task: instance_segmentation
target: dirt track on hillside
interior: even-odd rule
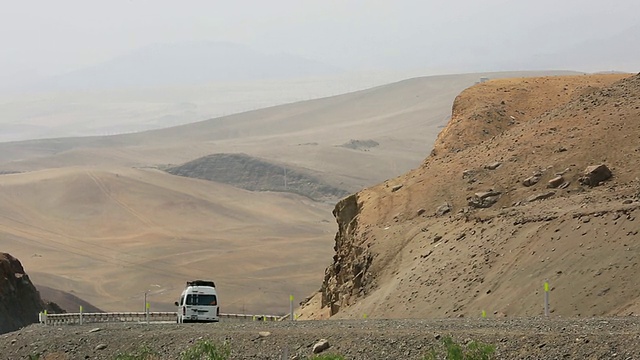
[[[462,343],[474,340],[496,345],[495,359],[640,359],[640,317],[617,317],[619,318],[547,319],[535,318],[411,320],[298,321],[201,324],[98,324],[55,326],[33,325],[15,332],[0,336],[0,359],[18,359],[29,358],[29,354],[41,354],[40,359],[114,359],[118,353],[132,354],[145,345],[158,353],[160,359],[178,359],[181,351],[191,346],[199,339],[208,339],[217,342],[229,341],[232,351],[231,359],[271,359],[292,358],[305,359],[312,354],[312,347],[320,339],[327,339],[331,347],[324,353],[341,354],[347,359],[421,359],[430,348],[439,344],[442,338],[449,336]]]

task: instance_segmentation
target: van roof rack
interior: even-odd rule
[[[187,286],[204,286],[215,287],[215,285],[213,281],[209,280],[193,280],[191,281],[187,281]]]

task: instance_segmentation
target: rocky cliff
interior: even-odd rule
[[[339,313],[341,307],[349,306],[351,302],[365,295],[368,289],[373,285],[371,275],[368,270],[372,260],[371,254],[368,250],[365,236],[361,236],[357,233],[359,208],[358,195],[354,194],[340,201],[336,206],[333,212],[339,227],[335,240],[333,263],[325,272],[325,276],[321,290],[322,296],[321,302],[323,307],[329,308],[331,314]]]
[[[323,314],[336,317],[431,317],[478,316],[483,310],[493,316],[539,315],[543,307],[543,282],[550,282],[551,313],[569,316],[594,315],[626,315],[640,313],[640,288],[636,285],[640,272],[640,226],[637,219],[640,211],[640,75],[599,75],[492,80],[467,89],[455,99],[450,123],[440,134],[431,154],[419,168],[342,200],[333,211],[340,228],[336,236],[333,264],[327,268],[320,293],[302,305],[302,318],[316,318]]]
[[[0,333],[4,333],[16,330],[29,324],[38,322],[38,314],[46,307],[39,293],[31,282],[28,276],[25,272],[20,261],[9,254],[4,253],[0,253]]]

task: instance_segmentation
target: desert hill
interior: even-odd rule
[[[69,293],[43,285],[38,285],[36,290],[41,294],[42,298],[56,304],[65,311],[70,313],[79,311],[80,306],[82,306],[84,312],[104,312],[103,310],[98,308],[82,299]]]
[[[148,290],[152,309],[170,311],[186,280],[193,278],[214,278],[224,300],[223,311],[265,311],[282,312],[287,306],[289,293],[301,298],[315,289],[331,251],[330,238],[335,226],[330,216],[329,207],[295,195],[251,192],[223,184],[171,175],[157,170],[81,168],[77,167],[0,176],[0,238],[3,248],[20,257],[29,269],[33,282],[74,295],[106,311],[143,309],[143,295]]]
[[[324,183],[318,180],[317,176],[306,169],[300,168],[295,168],[258,159],[245,154],[215,154],[196,159],[181,165],[164,169],[170,174],[219,182],[232,185],[244,189],[255,191],[274,191],[295,193],[317,201],[329,201],[349,195],[347,191]]]
[[[404,175],[364,190],[341,201],[334,210],[339,226],[333,264],[326,270],[321,292],[302,306],[305,317],[414,317],[442,317],[479,316],[484,309],[490,316],[530,316],[542,314],[545,279],[550,283],[551,310],[554,316],[626,315],[640,313],[640,291],[636,281],[640,274],[638,220],[640,201],[638,142],[640,135],[640,75],[590,75],[580,76],[493,80],[465,90],[455,100],[450,123],[440,134],[431,154],[420,167]],[[605,181],[590,181],[583,175],[587,166],[605,164],[614,175]]]

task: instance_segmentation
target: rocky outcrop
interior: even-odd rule
[[[45,307],[39,293],[25,272],[19,260],[9,254],[4,253],[0,253],[0,333],[10,332],[38,321],[38,315]]]
[[[600,184],[600,182],[604,181],[610,178],[612,174],[608,167],[603,164],[597,165],[589,166],[585,169],[584,174],[580,179],[580,183],[584,185],[592,186],[596,186]]]
[[[489,190],[491,191],[481,192],[475,193],[473,196],[468,198],[468,205],[474,208],[486,208],[490,207],[496,203],[500,197],[501,193],[497,191]]]
[[[338,202],[333,212],[338,224],[338,230],[335,239],[333,263],[326,269],[323,284],[321,288],[322,299],[321,307],[330,309],[330,316],[337,314],[341,307],[348,306],[358,297],[365,294],[368,286],[371,282],[371,275],[368,270],[373,258],[365,244],[365,239],[357,235],[358,217],[361,205],[358,201],[358,194],[354,194]]]

